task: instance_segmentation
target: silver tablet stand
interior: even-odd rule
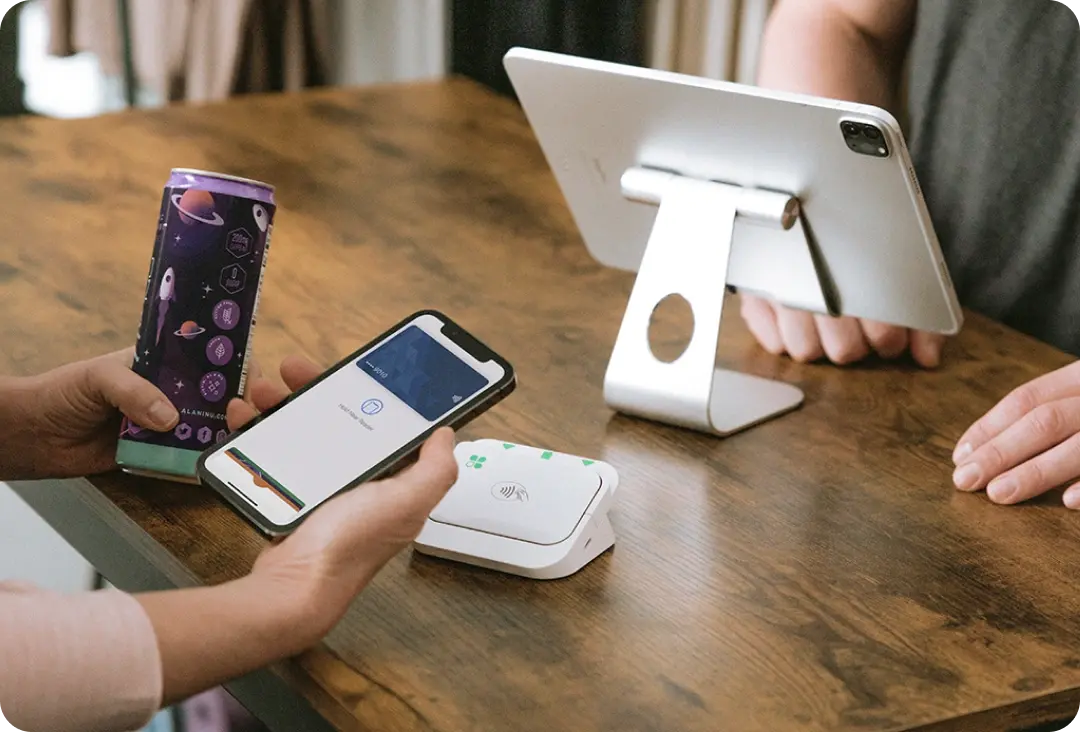
[[[660,206],[623,319],[605,377],[604,399],[612,409],[631,415],[722,436],[738,432],[800,407],[803,391],[793,386],[746,374],[716,368],[716,354],[726,292],[726,281],[737,217],[755,226],[779,228],[801,238],[803,245],[791,248],[791,260],[783,263],[786,278],[798,280],[806,309],[829,313],[828,301],[805,229],[799,200],[791,195],[687,177],[666,171],[637,167],[628,169],[621,178],[622,193],[628,200]],[[690,304],[694,320],[692,337],[683,354],[672,363],[664,363],[655,357],[649,342],[649,324],[656,306],[671,294],[679,294]]]

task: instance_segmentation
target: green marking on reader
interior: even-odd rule
[[[545,451],[541,456],[541,459],[545,460],[549,460],[553,457],[553,452],[549,451]]]
[[[509,443],[503,443],[503,445],[504,449],[508,450],[513,448],[517,446],[516,445]]]
[[[583,459],[582,461],[584,466],[588,466],[593,464],[596,462],[593,460]]]

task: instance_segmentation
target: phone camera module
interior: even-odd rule
[[[873,124],[844,120],[840,125],[840,129],[847,147],[855,153],[872,157],[885,158],[889,157],[890,152],[886,136],[880,128]]]

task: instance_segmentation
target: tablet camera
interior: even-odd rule
[[[888,158],[890,153],[887,140],[882,130],[873,124],[849,120],[844,120],[840,126],[847,147],[858,154],[881,158]]]

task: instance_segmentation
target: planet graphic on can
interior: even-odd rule
[[[172,194],[171,199],[172,204],[180,213],[180,218],[183,223],[190,226],[196,223],[201,223],[219,227],[224,225],[224,220],[220,214],[216,212],[214,198],[208,191],[196,189],[189,189],[182,194]]]
[[[174,335],[190,340],[204,333],[206,329],[201,327],[195,321],[185,321],[178,330],[174,332]]]

